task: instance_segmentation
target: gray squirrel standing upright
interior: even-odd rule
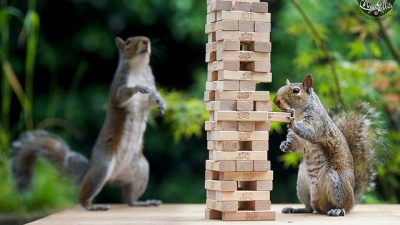
[[[297,183],[297,195],[301,202],[305,204],[305,208],[296,209],[292,208],[284,208],[282,213],[310,213],[314,211],[332,216],[343,216],[353,208],[354,204],[362,200],[364,193],[370,185],[373,185],[374,175],[374,162],[375,152],[380,144],[381,130],[373,127],[374,122],[378,117],[377,113],[366,103],[360,104],[359,113],[341,113],[331,119],[312,87],[312,75],[307,75],[302,83],[291,83],[287,80],[286,85],[280,88],[274,100],[275,104],[283,111],[295,113],[294,118],[290,124],[286,141],[281,143],[280,148],[283,152],[293,151],[301,153],[303,157],[299,167]]]
[[[148,113],[153,105],[157,105],[162,115],[167,106],[156,89],[154,77],[150,65],[151,44],[149,39],[145,37],[131,37],[125,40],[117,37],[115,41],[119,52],[119,63],[111,85],[106,116],[104,123],[93,149],[90,161],[80,154],[70,150],[67,144],[59,138],[45,131],[34,131],[25,133],[17,140],[12,143],[12,171],[16,186],[21,191],[26,190],[31,183],[36,157],[43,157],[55,164],[59,169],[80,183],[79,201],[82,207],[92,211],[107,210],[109,206],[103,205],[93,205],[92,201],[106,183],[117,184],[123,186],[123,197],[125,202],[132,206],[160,205],[161,201],[157,200],[137,201],[146,189],[149,177],[149,164],[143,153],[143,137],[146,127]]]

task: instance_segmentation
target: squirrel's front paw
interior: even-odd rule
[[[161,99],[158,99],[157,102],[158,107],[161,114],[162,115],[164,114],[167,107],[167,105],[165,101]]]
[[[287,141],[283,141],[280,145],[280,150],[283,152],[290,152],[292,145],[292,143]]]

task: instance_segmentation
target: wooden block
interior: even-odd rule
[[[222,219],[222,212],[220,211],[215,210],[207,208],[205,210],[205,218],[208,219]]]
[[[222,40],[224,41],[221,41],[209,43],[206,44],[206,52],[223,51],[225,50],[238,51],[240,50],[240,42],[238,41],[226,40]]]
[[[255,131],[255,122],[240,121],[239,123],[238,121],[238,131]]]
[[[204,101],[214,101],[215,99],[215,91],[205,91],[204,94]]]
[[[215,98],[217,101],[224,100],[231,100],[260,101],[269,101],[269,92],[267,91],[257,91],[251,92],[231,91],[226,91],[220,92],[222,91],[216,91],[215,94]],[[276,115],[275,116],[271,116],[275,118],[278,116]]]
[[[216,61],[216,52],[206,52],[205,62],[210,62],[208,63]]]
[[[253,21],[240,21],[238,22],[239,30],[239,31],[244,32],[255,32],[255,22]]]
[[[254,51],[257,52],[271,52],[271,42],[260,42],[256,41],[258,42],[254,42]]]
[[[250,71],[259,72],[270,72],[271,70],[270,62],[266,62],[262,61],[263,62],[257,61],[255,62],[241,62],[240,66],[240,70]],[[269,82],[271,82],[271,78]],[[272,78],[272,76],[270,77]]]
[[[253,111],[254,105],[253,101],[237,101],[237,111]]]
[[[268,120],[272,122],[278,122],[289,123],[290,121],[291,114],[290,113],[280,112],[269,112],[268,115]]]
[[[252,3],[250,2],[236,2],[235,0],[235,4],[233,6],[233,10],[235,11],[239,11],[250,12],[252,5]]]
[[[210,33],[206,36],[208,36],[208,41],[209,43],[217,41],[216,40],[216,34],[217,33],[214,32]]]
[[[223,201],[245,201],[264,200],[270,200],[270,191],[243,191],[225,192],[217,191],[207,190],[207,198],[212,200]]]
[[[226,60],[224,61],[219,61],[213,62],[208,64],[208,70],[211,71],[228,70],[235,71],[240,70],[240,61],[236,60],[237,61],[232,61]]]
[[[205,180],[218,180],[220,175],[219,172],[215,171],[207,170],[205,170]]]
[[[238,111],[240,112],[234,111],[216,111],[214,117],[215,121],[262,121],[262,122],[267,120],[268,112],[264,112],[260,111],[259,112],[253,111]]]
[[[218,71],[208,71],[207,74],[207,81],[217,81],[218,79]]]
[[[213,81],[211,82],[206,82],[206,91],[213,91],[217,90],[221,91],[226,90],[239,90],[240,88],[240,82],[238,81]]]
[[[253,167],[254,165],[253,171],[269,171],[270,169],[270,161],[264,161],[258,160],[253,162]]]
[[[272,180],[258,180],[254,181],[239,181],[237,185],[239,190],[245,190],[262,191],[272,191],[272,187],[273,185]]]
[[[256,101],[255,104],[255,111],[272,111],[272,106],[271,102],[267,101]]]
[[[215,121],[205,121],[205,130],[208,131],[237,131],[238,129],[238,122],[232,121],[223,121],[219,122]]]
[[[237,182],[235,181],[223,181],[209,180],[205,180],[205,189],[209,190],[226,191],[236,191],[237,189]]]
[[[255,22],[255,32],[266,33],[271,32],[271,23],[265,22]]]
[[[270,53],[257,52],[247,51],[217,51],[216,54],[216,60],[231,60],[250,61],[270,61]],[[211,61],[214,58],[210,58]],[[206,55],[208,54],[207,52]]]
[[[225,161],[238,160],[267,160],[267,152],[265,151],[216,151],[209,151],[209,159],[211,160],[222,161],[227,160]]]
[[[253,151],[268,151],[269,144],[268,141],[253,141],[252,140],[250,149]]]
[[[220,70],[222,71],[218,71],[218,80],[238,80],[245,81],[264,82],[271,82],[272,80],[272,74],[270,73],[265,73],[246,71],[238,71]]]
[[[230,111],[231,110],[236,110],[237,106],[237,105],[236,101],[228,100],[224,100],[222,101],[214,101],[206,102],[206,109],[209,111],[226,110]]]
[[[209,117],[208,117],[210,121],[215,121],[214,116],[214,112],[212,111],[210,112],[209,113]]]
[[[269,200],[258,200],[254,201],[243,201],[239,202],[239,209],[240,211],[249,210],[257,211],[266,210],[270,210],[271,208],[271,201]]]
[[[236,171],[236,162],[234,161],[220,161],[206,160],[206,168],[207,170],[218,171],[224,172],[225,171]],[[235,185],[236,187],[236,184]]]
[[[218,31],[238,31],[239,29],[239,22],[236,20],[223,20],[225,21],[220,21],[206,24],[205,29],[205,33],[208,34]]]
[[[239,86],[239,90],[242,91],[256,91],[256,82],[252,81],[242,81],[244,80],[240,81]]]
[[[253,171],[254,165],[253,166],[253,161],[236,161],[236,170],[239,171]]]
[[[260,13],[267,13],[268,11],[268,3],[266,2],[255,2],[251,4],[251,10],[250,10],[251,12]]]
[[[269,171],[267,172],[220,172],[219,175],[219,180],[223,180],[240,181],[256,181],[265,180],[272,181],[273,179],[273,171]]]
[[[207,199],[206,203],[206,207],[209,209],[217,210],[222,212],[226,212],[233,211],[231,212],[238,211],[239,202],[237,201],[219,201],[208,199]]]
[[[255,41],[268,42],[270,41],[270,33],[261,33],[251,32],[231,31],[216,31],[215,34],[215,40],[219,41],[222,40],[232,40],[236,41],[238,40],[242,42],[251,42]],[[259,60],[262,61],[266,61],[264,60]],[[214,37],[210,38],[213,39],[213,38]]]
[[[269,122],[265,122],[266,121],[262,122],[256,122],[255,125],[255,130],[258,131],[269,131],[270,129],[270,127]]]
[[[238,141],[208,141],[207,144],[207,149],[211,150],[226,151],[237,151],[240,149],[240,145]]]
[[[206,22],[207,24],[211,23],[216,22],[216,20],[217,16],[216,18],[217,13],[213,12],[209,13],[208,13],[206,18]]]
[[[236,212],[223,212],[222,215],[222,220],[227,221],[263,221],[267,220],[271,221],[276,220],[276,213],[273,211],[238,211]]]
[[[271,14],[269,13],[256,13],[250,12],[230,11],[226,11],[222,10],[217,12],[216,20],[218,21],[225,20],[245,20],[256,21],[267,22],[271,22]]]
[[[207,13],[215,12],[216,11],[225,10],[229,11],[232,10],[233,6],[232,1],[214,0],[216,1],[211,1],[207,6]]]

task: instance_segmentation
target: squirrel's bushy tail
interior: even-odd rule
[[[362,201],[365,191],[370,187],[374,187],[375,169],[374,171],[375,161],[375,154],[377,150],[383,146],[383,130],[380,126],[380,115],[367,103],[361,103],[356,108],[356,112],[350,113],[341,113],[333,117],[335,123],[345,136],[354,159],[355,188],[354,191],[355,197],[358,202]]]
[[[67,144],[59,138],[45,131],[40,130],[34,131],[23,133],[18,140],[14,141],[11,145],[11,169],[14,181],[18,191],[24,191],[29,188],[34,172],[34,166],[38,157],[42,157],[53,163],[57,168],[68,175],[76,181],[79,182],[86,172],[89,165],[87,158],[78,153],[71,151]]]

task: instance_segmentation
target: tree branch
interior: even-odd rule
[[[387,46],[388,46],[389,50],[399,65],[400,67],[400,53],[399,51],[393,42],[390,38],[386,28],[384,26],[381,19],[377,21],[383,39]]]
[[[329,51],[325,44],[314,25],[300,6],[295,0],[290,0],[295,7],[299,12],[303,18],[315,37],[318,41],[319,46],[322,50],[324,54],[327,59],[331,69],[335,84],[336,88],[336,92],[332,92],[338,104],[339,108],[345,107],[344,106],[341,93],[340,82],[336,67]]]

